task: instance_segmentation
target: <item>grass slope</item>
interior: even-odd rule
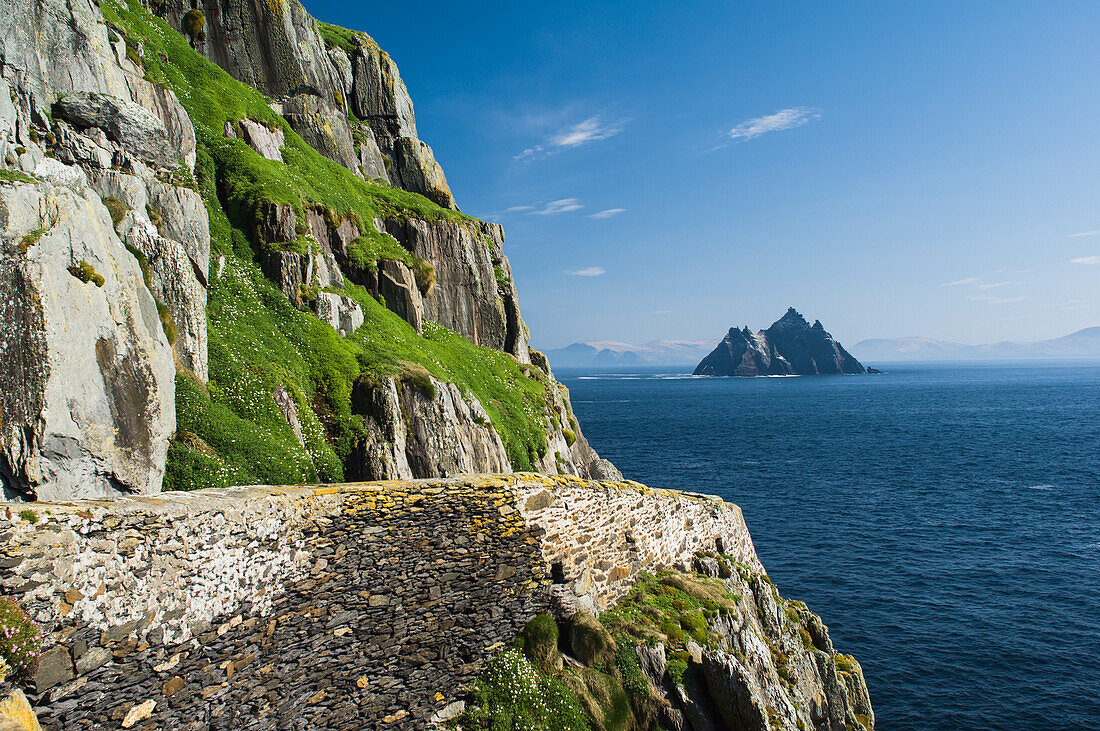
[[[184,375],[177,376],[177,436],[171,443],[164,489],[191,489],[242,484],[287,484],[343,480],[342,464],[363,434],[361,417],[351,412],[351,386],[361,374],[403,376],[424,370],[478,397],[501,436],[514,468],[527,469],[547,448],[542,425],[548,396],[540,371],[521,366],[509,355],[474,345],[447,329],[429,323],[424,338],[362,289],[349,284],[347,293],[364,308],[366,323],[350,339],[341,338],[331,327],[296,309],[259,270],[254,232],[257,215],[268,202],[293,206],[302,224],[306,207],[323,208],[329,215],[367,222],[374,217],[467,220],[463,214],[440,207],[420,195],[363,180],[310,148],[270,107],[265,97],[197,54],[180,34],[136,4],[131,11],[109,0],[100,5],[106,19],[132,43],[143,44],[145,77],[174,91],[192,119],[198,144],[195,185],[207,203],[211,232],[212,263],[207,302],[210,378],[205,387]],[[283,163],[264,159],[243,142],[222,136],[224,127],[248,117],[284,132]],[[384,258],[402,260],[427,277],[427,264],[367,223],[356,262],[365,268]],[[305,445],[300,444],[271,395],[281,385],[296,403]]]

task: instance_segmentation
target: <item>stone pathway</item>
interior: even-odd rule
[[[277,599],[269,616],[251,616],[249,607],[200,631],[197,638],[175,648],[153,647],[119,635],[79,629],[70,642],[79,667],[83,654],[111,652],[110,663],[32,698],[44,729],[347,729],[426,728],[431,715],[458,698],[495,648],[511,641],[531,617],[547,608],[548,583],[536,540],[501,496],[457,485],[409,492],[398,490],[351,496],[342,515],[320,521],[310,541],[316,561],[310,574]]]

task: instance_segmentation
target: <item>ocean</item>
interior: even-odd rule
[[[664,369],[605,372],[564,369],[556,373],[571,390],[573,406],[592,445],[631,478],[649,485],[716,494],[741,506],[762,562],[785,597],[804,600],[826,621],[837,650],[855,655],[864,668],[879,729],[1078,729],[1100,727],[1100,364],[1063,363],[1015,365],[887,364],[883,375],[774,378],[695,378]]]

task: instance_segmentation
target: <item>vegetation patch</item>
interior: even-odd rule
[[[20,247],[22,251],[26,252],[29,248],[37,243],[45,233],[46,229],[39,228],[30,232],[23,237],[20,243]]]
[[[717,637],[707,629],[707,621],[716,617],[720,613],[735,614],[740,597],[730,594],[720,581],[701,576],[670,571],[661,571],[654,574],[640,574],[630,592],[613,608],[600,615],[600,620],[613,635],[623,635],[643,643],[664,642],[667,648],[681,648],[690,639],[705,647],[717,647]]]
[[[32,183],[37,182],[35,178],[29,175],[19,171],[0,169],[0,182],[15,182]]]
[[[13,675],[17,676],[28,673],[34,666],[40,654],[42,645],[42,633],[39,627],[13,599],[0,597],[0,658],[11,670]]]
[[[103,287],[105,283],[105,279],[95,271],[94,267],[86,261],[82,260],[76,264],[67,267],[70,274],[85,283],[92,282],[98,287]]]
[[[117,199],[110,197],[101,198],[103,205],[108,209],[113,225],[116,229],[122,221],[126,214],[130,209],[125,203]]]
[[[512,648],[502,652],[492,659],[487,668],[475,682],[464,713],[455,724],[465,729],[491,729],[495,731],[515,731],[531,729],[542,731],[589,731],[591,725],[576,695],[560,680],[542,675],[518,650]]]

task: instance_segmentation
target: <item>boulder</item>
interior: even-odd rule
[[[127,152],[152,165],[162,168],[174,168],[181,158],[179,150],[170,142],[166,127],[160,118],[134,102],[106,94],[94,92],[72,92],[53,103],[54,116],[68,122],[78,129],[101,128],[111,140],[117,143]]]
[[[328,323],[342,336],[348,336],[355,332],[364,322],[364,316],[361,308],[355,301],[345,296],[328,292],[319,292],[314,303],[315,311],[318,319]]]
[[[284,145],[285,136],[281,128],[272,129],[261,123],[248,119],[241,119],[240,124],[242,139],[264,158],[275,161],[283,162],[280,148]]]
[[[294,252],[280,250],[269,253],[264,263],[264,271],[267,277],[272,280],[295,306],[301,306],[301,294],[303,282],[303,275],[302,256]]]
[[[4,243],[0,263],[0,477],[6,497],[57,500],[160,491],[169,437],[175,430],[174,370],[172,352],[162,329],[154,299],[146,287],[138,264],[116,235],[109,214],[95,194],[43,184],[0,184],[0,220]]]

